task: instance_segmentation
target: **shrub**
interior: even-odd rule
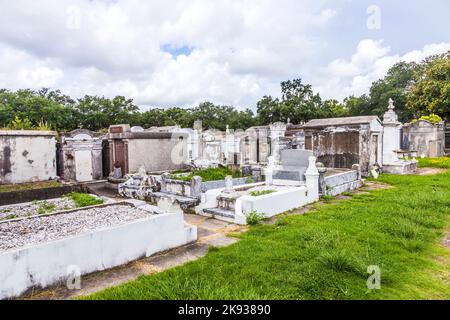
[[[250,184],[251,183],[255,183],[256,182],[252,177],[248,177],[245,181],[245,183]]]
[[[13,130],[21,130],[32,129],[33,126],[30,120],[26,117],[22,119],[17,116],[16,116],[14,120],[13,120],[8,124],[7,128]]]
[[[428,121],[434,124],[436,124],[440,123],[443,119],[439,116],[435,114],[431,114],[427,116],[423,116],[419,118],[419,120],[423,120]]]
[[[38,213],[39,215],[53,212],[55,210],[56,206],[56,204],[52,203],[48,203],[47,201],[43,201],[40,205],[39,210],[38,208]]]
[[[100,198],[95,197],[89,194],[72,192],[66,196],[74,201],[77,208],[95,205],[102,204],[104,203],[104,200]]]
[[[264,218],[264,215],[255,211],[252,211],[246,214],[246,221],[248,225],[256,225],[260,223]]]
[[[242,174],[238,171],[234,171],[229,168],[225,167],[220,167],[216,168],[211,168],[199,170],[193,170],[190,174],[186,175],[172,175],[171,178],[173,179],[185,181],[191,181],[193,176],[200,176],[202,179],[202,181],[207,181],[224,180],[226,176],[231,176],[234,178],[242,177]]]
[[[37,130],[44,131],[49,131],[51,130],[50,126],[47,121],[41,120],[38,124],[35,129]]]
[[[264,195],[269,194],[276,192],[276,190],[260,190],[258,191],[254,191],[250,192],[250,195],[255,197]]]
[[[333,196],[326,194],[322,196],[321,199],[326,202],[332,201],[334,198]]]

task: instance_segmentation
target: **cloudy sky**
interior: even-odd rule
[[[362,94],[398,60],[419,61],[429,55],[450,50],[450,2],[446,0],[379,1],[351,0],[193,0],[186,1],[101,0],[0,0],[0,87],[9,89],[51,87],[76,97],[88,94],[111,96],[122,95],[133,98],[144,108],[150,106],[191,106],[204,101],[254,108],[257,101],[264,95],[279,96],[279,81],[301,77],[324,97],[341,99],[351,94]]]

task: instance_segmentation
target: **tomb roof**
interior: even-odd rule
[[[367,124],[376,121],[381,122],[378,116],[356,116],[354,117],[347,117],[333,118],[315,119],[311,120],[305,124],[302,128],[309,128],[320,127],[335,126],[348,125]]]

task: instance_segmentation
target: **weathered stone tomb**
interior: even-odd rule
[[[0,184],[17,183],[23,183],[41,181],[45,181],[56,177],[56,133],[52,131],[14,130],[0,130]]]
[[[84,129],[77,129],[61,137],[60,161],[62,165],[62,169],[61,176],[67,181],[73,180],[74,181],[83,182],[101,179],[103,175],[102,162],[102,140],[104,135]]]

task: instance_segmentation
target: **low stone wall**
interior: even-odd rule
[[[165,179],[165,186],[164,191],[179,195],[190,197],[195,197],[199,195],[190,194],[192,193],[192,181],[186,181],[171,179]],[[217,180],[211,181],[201,182],[201,192],[205,192],[209,190],[217,189],[225,187],[225,180]],[[246,184],[247,178],[233,178],[233,186],[238,186]]]
[[[359,177],[358,171],[352,170],[347,172],[339,173],[324,177],[324,181],[325,189],[323,193],[328,195],[335,196],[344,192],[354,190],[361,187],[362,183]]]
[[[210,181],[202,182],[202,192],[206,192],[206,191],[214,189],[223,188],[225,187],[225,180],[216,180],[214,181]],[[233,178],[233,186],[238,186],[246,184],[246,182],[248,178],[244,177],[242,178]]]
[[[187,181],[171,179],[166,179],[165,182],[165,187],[164,192],[167,192],[188,197],[191,196],[191,181]]]
[[[386,173],[395,174],[413,174],[416,172],[418,163],[416,160],[412,160],[414,161],[399,161],[395,163],[385,164],[383,164],[382,171],[382,172]]]
[[[246,195],[237,199],[235,203],[235,223],[242,224],[246,224],[246,214],[247,214],[253,211],[264,215],[264,217],[271,217],[293,209],[298,208],[318,200],[318,191],[314,192],[309,186],[305,185],[306,186],[294,187],[265,195],[257,196]],[[311,187],[317,188],[317,184]]]
[[[65,194],[72,192],[81,192],[86,193],[87,191],[86,187],[82,185],[67,185],[69,186],[53,187],[37,189],[22,190],[7,192],[0,192],[0,206],[25,202],[30,202],[36,200],[43,200],[52,199],[60,197]]]
[[[56,177],[56,132],[50,131],[18,130],[0,130],[0,183],[4,184],[15,183],[22,183],[44,181]]]
[[[88,232],[59,240],[8,251],[0,252],[0,299],[16,297],[33,287],[45,287],[60,282],[66,282],[71,275],[71,268],[75,267],[82,275],[114,267],[142,257],[147,257],[155,253],[183,245],[196,240],[197,236],[197,230],[195,226],[185,226],[183,215],[175,213],[167,213],[108,228]]]

